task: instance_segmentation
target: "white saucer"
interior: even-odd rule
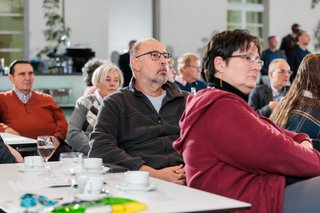
[[[156,190],[156,185],[154,183],[150,183],[148,186],[144,187],[139,186],[127,185],[123,183],[119,185],[117,185],[117,188],[121,190],[122,191],[151,191]]]
[[[43,171],[44,167],[29,168],[27,168],[23,165],[22,165],[18,167],[18,170],[21,172],[26,172],[24,173],[29,172],[39,172]]]
[[[107,172],[110,168],[108,167],[101,167],[101,169],[85,169],[85,172],[88,174],[102,174]]]
[[[77,194],[76,197],[77,198],[84,201],[90,201],[95,200],[108,196],[107,194]]]

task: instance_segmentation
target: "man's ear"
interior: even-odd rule
[[[268,71],[268,75],[271,80],[273,73],[273,71],[269,72]]]
[[[134,71],[139,72],[140,70],[140,61],[133,57],[131,58],[130,59],[130,60],[132,67],[134,70]]]
[[[14,83],[13,75],[9,74],[8,73],[8,77],[11,82]]]

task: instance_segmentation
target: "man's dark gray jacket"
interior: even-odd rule
[[[185,108],[185,104],[188,93],[181,91],[174,83],[168,82],[162,86],[166,91],[166,95],[163,100],[159,113],[154,108],[148,98],[134,87],[134,78],[128,87],[126,87],[105,98],[100,108],[94,130],[90,136],[90,143],[91,149],[89,153],[89,157],[102,157],[104,163],[111,163],[126,167],[132,170],[138,170],[143,165],[147,165],[155,169],[159,169],[171,166],[179,165],[183,163],[181,156],[173,149],[172,144],[175,139],[177,139],[180,133],[179,122],[181,116]]]

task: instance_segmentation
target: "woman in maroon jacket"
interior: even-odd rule
[[[204,67],[207,80],[213,88],[203,90],[194,95],[188,97],[185,111],[180,121],[181,132],[179,138],[175,141],[174,146],[184,158],[188,186],[211,192],[243,201],[251,203],[253,207],[247,212],[267,213],[290,212],[320,212],[320,204],[318,198],[320,191],[320,178],[310,178],[320,175],[320,154],[313,148],[307,135],[294,133],[277,126],[267,118],[257,114],[246,102],[249,92],[255,87],[259,72],[263,64],[260,58],[260,46],[258,38],[251,35],[246,31],[239,30],[221,32],[214,36],[208,44],[204,60]]]

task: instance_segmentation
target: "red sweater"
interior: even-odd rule
[[[50,135],[59,136],[63,141],[66,137],[67,129],[67,122],[64,115],[63,111],[59,107],[52,97],[49,95],[33,91],[31,99],[25,104],[22,103],[13,90],[4,93],[0,93],[0,123],[4,123],[10,127],[15,130],[21,135],[27,137],[36,139],[39,135]],[[0,132],[4,131],[3,125],[0,124]]]
[[[269,213],[277,213],[282,212],[282,206],[285,184],[285,176],[312,177],[320,175],[320,155],[316,150],[305,148],[298,143],[309,138],[304,134],[298,134],[282,129],[266,118],[257,114],[244,100],[232,93],[214,89],[206,89],[188,97],[185,111],[180,120],[181,133],[179,138],[174,142],[174,146],[184,158],[188,186],[247,202],[252,204],[251,210],[246,212]]]

